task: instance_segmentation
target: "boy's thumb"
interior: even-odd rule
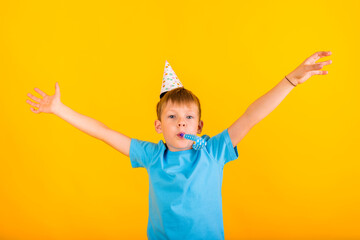
[[[60,90],[58,82],[57,81],[55,85],[56,93],[56,94],[60,95]]]

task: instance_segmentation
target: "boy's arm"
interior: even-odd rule
[[[327,74],[327,71],[320,71],[321,68],[326,65],[331,64],[332,60],[324,61],[326,62],[314,63],[322,57],[331,55],[331,52],[317,52],[308,58],[299,66],[285,78],[280,81],[276,86],[264,95],[251,104],[242,116],[231,125],[228,130],[231,139],[234,147],[237,145],[248,132],[254,126],[274,110],[289,93],[294,87],[293,84],[296,85],[303,83],[309,78],[314,75],[322,75]]]
[[[122,153],[127,156],[129,156],[131,138],[128,137],[120,133],[109,128],[104,124],[99,121],[84,115],[78,113],[65,105],[61,103],[54,111],[55,115],[61,118],[80,130],[87,134],[100,140],[106,143]]]
[[[129,157],[130,148],[131,138],[116,131],[109,128],[107,128],[104,134],[102,141],[103,141],[120,152],[128,157]]]
[[[42,113],[47,113],[56,115],[63,119],[75,127],[89,135],[103,141],[122,153],[127,156],[129,156],[130,145],[131,139],[128,137],[116,131],[112,130],[102,123],[96,120],[76,112],[62,103],[60,99],[60,88],[58,83],[56,81],[55,88],[55,95],[49,95],[37,88],[33,89],[43,97],[39,98],[29,93],[26,95],[34,101],[26,100],[27,103],[32,106],[31,111],[37,114]],[[38,109],[32,108],[34,107]]]
[[[251,104],[242,116],[238,119],[229,127],[228,132],[234,147],[241,141],[250,130],[253,127],[275,109],[285,97],[294,87],[285,78],[272,89],[264,95]]]

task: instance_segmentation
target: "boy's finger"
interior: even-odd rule
[[[309,70],[317,70],[321,69],[325,66],[330,64],[333,62],[330,60],[322,62],[321,62],[310,65],[309,64],[309,68],[308,66]]]
[[[39,111],[33,108],[30,108],[31,111],[37,114],[40,113]]]
[[[34,101],[39,102],[42,100],[40,99],[35,96],[34,96],[30,93],[28,93],[27,96],[34,100]]]
[[[31,102],[33,101],[27,100],[26,101],[27,103],[35,107],[39,108],[39,104],[35,103]]]
[[[319,63],[325,65],[323,66],[328,65],[332,63],[332,60],[328,60],[328,61],[321,62]]]
[[[312,77],[314,75],[324,75],[328,74],[328,71],[323,71],[319,70],[321,71],[312,71],[311,73]]]
[[[33,89],[40,94],[40,95],[44,97],[48,95],[39,89],[37,88]]]
[[[321,52],[317,52],[312,55],[307,59],[310,60],[311,60],[315,62],[321,58],[322,57],[328,56],[332,54],[331,53],[330,51],[319,51]]]
[[[60,90],[58,82],[56,82],[55,87],[55,89],[56,93],[60,95]]]

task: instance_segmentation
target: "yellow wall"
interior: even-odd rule
[[[131,137],[154,142],[164,139],[154,131],[155,107],[158,100],[165,60],[168,60],[184,86],[192,90],[201,99],[205,134],[213,136],[231,125],[253,101],[267,92],[315,51],[332,51],[332,56],[321,60],[333,59],[333,63],[323,69],[329,71],[328,75],[314,76],[294,89],[276,109],[249,132],[238,146],[239,159],[224,166],[223,205],[225,239],[360,239],[359,121],[360,85],[358,68],[360,33],[360,1],[257,1],[249,3],[238,1],[75,1],[2,1],[0,3],[0,123],[1,127],[0,162],[0,240],[55,240],[146,239],[148,208],[148,183],[146,169],[132,169],[129,159],[99,140],[88,136],[54,115],[32,113],[26,101],[29,92],[37,96],[35,86],[52,96],[55,90],[55,82],[59,82],[62,102],[76,111],[99,120],[111,128]]]

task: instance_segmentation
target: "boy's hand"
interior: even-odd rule
[[[43,99],[39,98],[36,97],[29,93],[26,95],[29,97],[33,100],[36,101],[35,103],[29,100],[26,100],[27,103],[33,106],[38,108],[39,109],[31,108],[30,109],[31,111],[38,114],[42,112],[47,113],[54,113],[59,106],[61,105],[60,96],[60,89],[58,83],[56,82],[55,88],[56,90],[54,95],[50,96],[44,93],[44,92],[37,88],[33,89],[37,92],[43,97]]]
[[[297,67],[294,71],[287,75],[290,81],[296,84],[301,84],[303,83],[312,76],[315,75],[324,75],[328,73],[327,71],[321,71],[321,70],[324,66],[332,63],[332,61],[330,60],[322,62],[316,63],[315,62],[321,58],[323,57],[330,56],[332,52],[328,51],[320,51],[322,52],[317,52],[305,60],[301,65]]]

